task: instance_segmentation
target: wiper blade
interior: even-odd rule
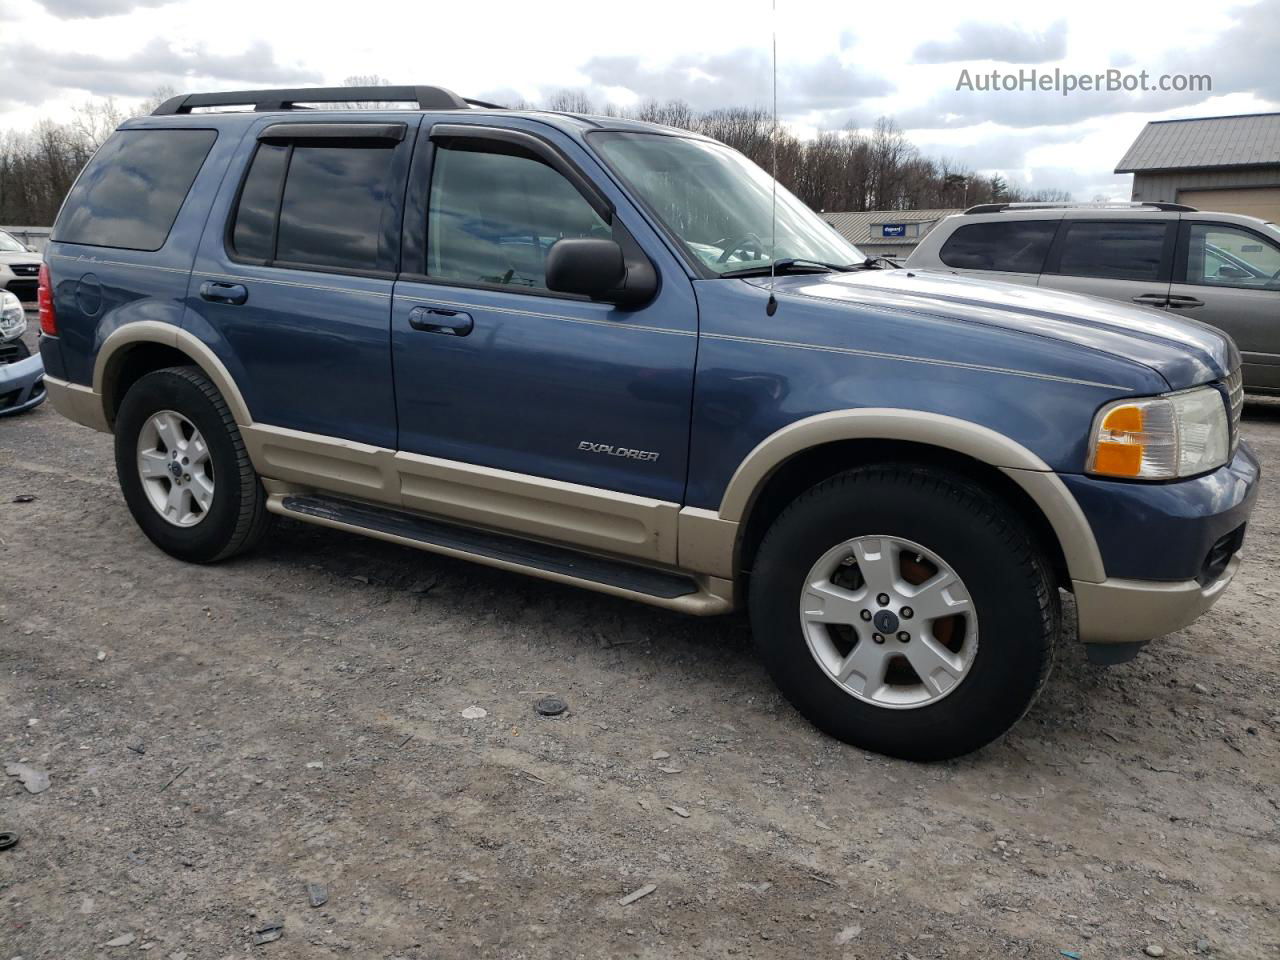
[[[859,269],[896,269],[901,267],[900,263],[886,256],[870,256],[855,266]]]
[[[768,276],[772,273],[783,274],[797,272],[847,272],[859,266],[853,264],[839,265],[801,258],[784,258],[773,262],[772,267],[768,264],[724,272],[718,275],[723,278],[736,278],[762,276]]]

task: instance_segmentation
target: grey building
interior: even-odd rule
[[[874,256],[886,256],[906,259],[925,235],[945,217],[962,212],[957,209],[935,209],[931,210],[840,212],[822,214],[823,218],[864,253]]]
[[[1149,122],[1117,166],[1115,172],[1134,174],[1132,200],[1145,202],[1160,201],[1184,203],[1201,209],[1244,214],[1275,222],[1280,220],[1280,113],[1260,114]]]

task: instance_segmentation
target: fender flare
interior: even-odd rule
[[[104,418],[106,414],[106,399],[112,389],[124,354],[129,346],[140,343],[155,343],[171,347],[187,355],[217,387],[228,406],[237,424],[242,427],[251,426],[253,421],[243,397],[226,367],[211,349],[194,335],[172,324],[153,320],[140,320],[127,323],[117,328],[104,340],[97,353],[93,373],[92,390],[101,400]]]
[[[793,422],[762,440],[740,464],[730,480],[717,511],[719,520],[743,526],[761,490],[776,470],[795,455],[824,444],[843,440],[876,439],[914,442],[955,452],[999,469],[1023,489],[1043,513],[1059,542],[1072,579],[1101,583],[1106,573],[1093,531],[1078,504],[1056,473],[1036,454],[1003,434],[977,423],[935,413],[888,408],[861,408],[823,413]]]

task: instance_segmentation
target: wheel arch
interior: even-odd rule
[[[212,381],[224,398],[237,424],[243,427],[253,423],[244,399],[226,367],[208,346],[192,334],[172,324],[156,321],[136,321],[118,327],[104,341],[97,354],[93,375],[93,392],[100,397],[106,424],[113,425],[119,404],[128,388],[142,376],[155,370],[177,365],[195,365]]]
[[[749,571],[755,552],[770,523],[793,497],[824,479],[851,467],[888,460],[921,462],[947,467],[989,486],[1023,516],[1042,543],[1064,584],[1073,579],[1099,582],[1106,577],[1100,553],[1088,521],[1059,477],[1035,453],[988,427],[944,415],[891,409],[866,408],[822,414],[789,424],[757,445],[739,466],[730,481],[717,512],[719,520],[736,524],[737,533],[732,570]]]

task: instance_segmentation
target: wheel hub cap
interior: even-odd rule
[[[154,509],[168,522],[181,527],[193,526],[204,519],[213,502],[214,480],[212,465],[207,446],[198,429],[184,415],[165,409],[155,414],[145,422],[139,434],[137,446],[137,466],[144,493]]]
[[[825,553],[807,574],[800,606],[801,623],[810,653],[831,680],[856,699],[889,709],[911,709],[935,703],[954,691],[968,675],[978,648],[978,622],[973,602],[962,580],[940,556],[913,541],[887,536],[864,536],[845,541]]]

